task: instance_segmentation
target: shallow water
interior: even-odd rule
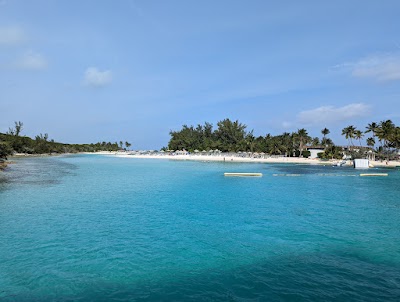
[[[400,200],[400,170],[376,169],[371,171],[389,173],[389,177],[363,178],[352,168],[282,164],[204,163],[200,162],[132,159],[90,155],[62,157],[21,159],[0,176],[0,301],[100,301],[159,300],[308,301],[398,301],[400,296]],[[223,172],[263,172],[263,178],[226,178]]]

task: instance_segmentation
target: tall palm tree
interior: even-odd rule
[[[366,128],[367,130],[364,132],[367,133],[372,132],[372,136],[375,137],[377,128],[378,128],[378,124],[374,122],[373,122],[369,124],[368,125]]]
[[[354,139],[355,137],[358,141],[359,139],[360,148],[361,146],[361,140],[364,135],[363,134],[360,130],[355,130],[354,133]]]
[[[353,147],[354,145],[352,139],[354,138],[356,129],[353,125],[349,125],[351,126],[345,127],[346,128],[342,129],[342,133],[348,141],[348,149],[350,149],[350,142]]]
[[[400,146],[400,127],[395,127],[391,133],[388,138],[390,146],[396,149],[397,150],[399,150]]]
[[[330,130],[325,127],[326,128],[322,129],[321,133],[323,134],[323,139],[321,140],[321,144],[325,146],[325,150],[324,148],[325,151],[326,149],[327,148],[329,144],[328,143],[328,139],[327,141],[326,134],[327,136],[330,132]]]
[[[390,120],[385,120],[387,121],[381,121],[378,126],[376,130],[376,136],[380,139],[378,140],[383,141],[384,146],[387,147],[388,147],[388,140],[390,136],[395,129],[395,127],[394,123]]]
[[[295,133],[295,137],[296,137],[299,143],[299,147],[300,155],[302,154],[305,143],[306,145],[311,139],[311,138],[308,134],[306,129],[302,128],[297,131],[297,133]]]
[[[328,135],[330,132],[330,130],[325,127],[326,128],[322,129],[321,133],[323,134],[323,138],[325,139],[326,135]]]
[[[385,121],[381,121],[378,126],[376,130],[376,135],[380,141],[381,143],[382,148],[384,149],[388,157],[388,148],[390,148],[390,144],[389,144],[391,137],[396,130],[396,128],[394,124],[391,120],[387,120]]]

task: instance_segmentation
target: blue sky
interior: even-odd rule
[[[305,127],[312,136],[321,136],[321,128],[328,127],[335,142],[345,144],[345,140],[340,134],[343,127],[353,124],[363,131],[367,123],[390,119],[398,125],[400,120],[400,1],[205,1],[38,1],[0,0],[0,131],[4,132],[16,121],[23,121],[25,126],[23,134],[33,136],[39,133],[46,133],[57,141],[76,143],[128,140],[134,149],[157,149],[168,144],[170,130],[179,130],[183,124],[193,125],[207,121],[215,124],[225,118],[238,119],[257,135],[276,134]]]

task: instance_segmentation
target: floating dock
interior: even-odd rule
[[[361,174],[359,175],[361,176],[388,176],[388,173],[363,173]]]
[[[244,173],[236,172],[234,173],[224,173],[224,176],[233,177],[262,177],[262,173]]]

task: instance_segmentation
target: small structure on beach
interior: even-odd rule
[[[310,152],[310,154],[309,158],[312,159],[318,158],[318,153],[320,153],[324,152],[325,148],[324,146],[308,146],[310,147],[306,147],[306,150]]]
[[[369,167],[369,160],[367,159],[354,159],[354,168],[359,169],[368,169]]]
[[[368,160],[373,161],[375,161],[376,154],[373,150],[369,150],[367,153],[367,156]]]

